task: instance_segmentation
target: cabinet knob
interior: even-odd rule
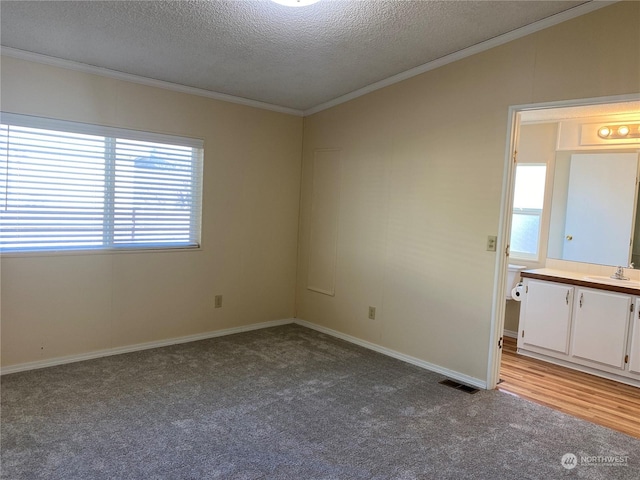
[[[571,241],[573,239],[572,235],[567,235],[566,238],[566,240]]]

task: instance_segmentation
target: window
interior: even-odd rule
[[[65,250],[195,247],[199,245],[201,213],[201,179],[203,146],[200,140],[3,113],[0,125],[0,252],[58,251]]]
[[[537,260],[540,246],[541,221],[544,201],[546,169],[546,164],[519,164],[516,168],[510,249],[510,256],[522,259]]]

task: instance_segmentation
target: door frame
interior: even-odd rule
[[[500,210],[496,260],[494,270],[494,283],[491,318],[491,326],[490,343],[488,348],[487,380],[486,385],[487,389],[494,389],[500,380],[501,349],[505,318],[506,302],[504,293],[506,286],[509,257],[508,251],[511,228],[511,214],[513,206],[513,192],[515,180],[514,156],[517,151],[520,131],[520,122],[521,112],[556,108],[588,106],[640,100],[640,93],[558,101],[530,104],[513,105],[508,108],[506,146],[504,160],[502,191]]]

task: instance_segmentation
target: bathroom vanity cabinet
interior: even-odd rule
[[[640,281],[636,285],[632,282],[624,286],[590,281],[579,275],[542,269],[522,272],[525,289],[521,305],[518,338],[518,353],[530,356],[640,387]]]
[[[636,299],[635,304],[635,310],[636,314],[633,316],[632,327],[630,334],[631,339],[629,365],[629,370],[631,373],[637,375],[640,379],[640,299]]]
[[[520,330],[518,341],[518,347],[546,354],[553,352],[553,354],[567,355],[569,351],[569,339],[574,288],[571,286],[558,283],[529,279],[525,279],[525,293],[521,307]]]
[[[624,371],[626,357],[628,363],[628,353],[627,348],[630,317],[633,312],[631,308],[632,302],[632,297],[628,295],[589,288],[577,288],[576,293],[576,301],[572,322],[573,330],[570,353],[573,361],[599,368],[606,367]]]

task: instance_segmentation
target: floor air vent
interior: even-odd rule
[[[476,388],[461,384],[457,382],[450,380],[446,379],[448,380],[443,380],[439,382],[439,383],[465,392],[471,394],[473,394],[480,391]]]

